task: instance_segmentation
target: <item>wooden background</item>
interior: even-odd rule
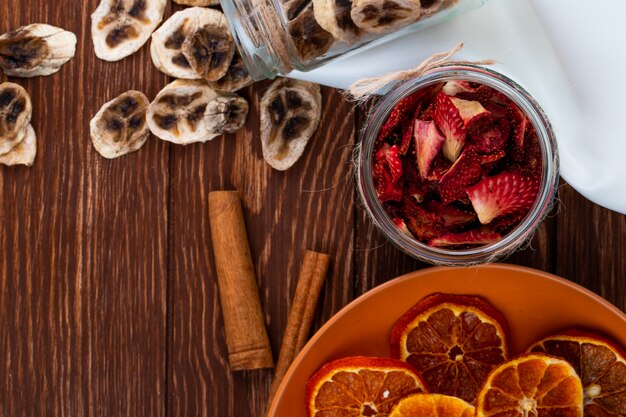
[[[242,92],[252,103],[246,129],[208,143],[179,147],[152,138],[140,152],[112,161],[101,158],[90,145],[88,122],[103,103],[129,89],[143,90],[151,99],[170,80],[152,66],[147,46],[130,58],[112,64],[95,59],[90,38],[90,16],[98,0],[1,0],[0,5],[0,33],[29,23],[44,22],[64,27],[78,35],[77,56],[55,76],[18,81],[31,93],[34,109],[33,124],[38,135],[38,154],[34,167],[0,168],[0,417],[37,416],[220,416],[262,416],[272,371],[229,372],[206,211],[208,191],[233,188],[241,192],[272,347],[277,354],[303,253],[307,248],[330,253],[334,259],[315,324],[316,328],[355,297],[388,279],[425,266],[403,255],[381,238],[356,204],[350,159],[362,114],[332,89],[324,88],[324,109],[321,125],[301,161],[287,173],[274,172],[263,162],[258,131],[258,101],[268,82],[260,83]],[[511,257],[508,261],[556,273],[581,284],[626,310],[626,217],[597,207],[563,184],[559,212],[545,222],[528,249]]]

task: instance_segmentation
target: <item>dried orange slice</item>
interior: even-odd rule
[[[422,300],[403,315],[394,325],[391,335],[391,346],[393,356],[409,363],[418,370],[426,382],[430,392],[455,396],[469,402],[473,401],[488,373],[508,357],[507,340],[508,328],[504,316],[486,301],[478,297],[457,295],[434,294]]]
[[[567,360],[575,369],[582,381],[584,397],[584,407],[585,415],[589,417],[622,417],[626,416],[626,354],[614,343],[596,334],[577,330],[571,330],[547,337],[534,345],[528,350],[534,352],[544,352]]]
[[[389,415],[389,417],[474,417],[475,413],[474,406],[458,398],[439,394],[422,394],[409,395],[403,399],[397,404]]]
[[[476,400],[476,417],[583,417],[583,398],[581,382],[573,367],[565,360],[543,354],[536,353],[525,355],[502,364],[490,373]]]
[[[424,391],[424,384],[420,377],[413,368],[403,362],[391,359],[360,357],[350,357],[331,362],[321,367],[310,379],[307,385],[307,392],[306,401],[310,417],[386,417],[398,401],[403,397],[410,394]]]

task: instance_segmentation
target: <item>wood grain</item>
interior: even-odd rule
[[[626,216],[607,210],[588,201],[569,186],[563,186],[560,190],[561,205],[559,214],[556,218],[557,230],[556,273],[580,284],[602,296],[622,310],[626,311],[626,280],[624,274],[626,270]]]
[[[228,367],[221,312],[217,300],[216,277],[208,232],[208,219],[204,210],[207,193],[213,190],[238,189],[242,196],[252,256],[254,261],[273,351],[278,353],[299,271],[305,251],[309,249],[331,254],[331,264],[317,324],[326,320],[352,298],[353,284],[353,192],[349,160],[352,149],[353,131],[353,115],[350,104],[344,102],[339,94],[330,89],[323,89],[324,105],[321,127],[311,141],[303,158],[288,172],[273,171],[263,160],[258,129],[258,102],[268,83],[261,83],[247,91],[252,105],[246,129],[204,145],[174,148],[172,161],[171,230],[173,236],[170,302],[173,307],[169,353],[170,359],[169,416],[261,416],[265,410],[272,372],[267,370],[232,373]]]
[[[77,417],[90,416],[206,416],[233,417],[261,416],[266,408],[272,370],[232,372],[229,367],[206,206],[209,191],[231,189],[240,191],[265,321],[273,351],[278,353],[304,253],[308,249],[331,254],[331,265],[314,324],[314,331],[353,298],[398,275],[427,266],[401,253],[380,236],[356,201],[350,159],[366,109],[356,110],[335,90],[324,88],[323,119],[302,160],[286,173],[274,171],[262,160],[259,134],[258,103],[269,82],[259,83],[243,91],[252,108],[243,130],[207,143],[179,147],[152,138],[141,151],[113,161],[104,160],[92,149],[87,124],[102,104],[128,89],[138,89],[152,98],[170,80],[153,68],[146,45],[135,55],[114,64],[97,60],[90,41],[90,15],[98,1],[32,1],[4,0],[0,2],[0,33],[33,22],[47,22],[74,31],[78,37],[77,56],[52,77],[16,80],[30,92],[34,108],[33,124],[39,137],[37,158],[33,167],[0,167],[0,417],[45,416]],[[626,216],[601,209],[563,184],[559,212],[545,221],[529,247],[505,260],[556,273],[584,285],[626,311]],[[169,5],[166,17],[179,8]]]
[[[33,168],[0,168],[0,347],[0,416],[164,416],[166,316],[168,148],[153,140],[140,152],[115,161],[106,161],[94,151],[89,138],[88,121],[105,101],[130,88],[142,89],[151,97],[167,79],[152,69],[147,48],[131,58],[118,63],[95,61],[89,33],[89,15],[98,2],[28,2],[5,0],[0,3],[0,33],[32,22],[46,22],[75,32],[78,38],[77,56],[52,77],[13,80],[24,86],[31,95],[34,109],[33,124],[38,136],[38,154]]]

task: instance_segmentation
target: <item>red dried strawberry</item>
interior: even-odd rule
[[[433,161],[439,152],[446,139],[442,136],[434,122],[430,121],[426,121],[416,120],[414,126],[414,141],[419,172],[422,178],[426,178],[429,172]]]
[[[478,181],[481,177],[481,169],[480,160],[476,154],[472,149],[466,149],[458,159],[441,179],[438,186],[439,193],[443,202],[447,204],[457,200],[462,199],[467,196],[465,189],[470,185]]]
[[[428,211],[419,205],[411,198],[404,197],[403,202],[404,205],[403,212],[406,222],[408,228],[414,236],[416,236],[419,240],[426,241],[439,236],[445,233],[444,221],[443,221],[442,217]]]
[[[474,100],[480,102],[494,117],[502,117],[506,115],[510,101],[504,94],[492,88],[485,85],[481,85],[473,92],[461,92],[457,94],[458,97],[467,100]]]
[[[465,125],[459,111],[450,98],[441,91],[435,98],[435,110],[433,114],[433,119],[442,132],[445,137],[445,141],[443,147],[443,153],[450,161],[454,162],[458,159],[465,144],[466,134]]]
[[[486,117],[472,123],[468,128],[468,145],[475,149],[480,154],[488,154],[500,151],[505,149],[507,140],[510,133],[510,123],[504,118],[496,120],[491,117]]]
[[[399,101],[398,103],[391,112],[386,122],[383,126],[379,135],[379,141],[387,140],[390,137],[405,124],[407,119],[414,115],[418,106],[423,100],[427,100],[431,98],[442,88],[443,84],[439,83],[415,92]],[[400,137],[403,133],[399,133]]]
[[[430,181],[439,181],[449,170],[453,164],[440,153],[435,159],[432,164],[431,168],[430,173],[426,178]]]
[[[392,219],[392,220],[398,229],[402,232],[408,236],[412,238],[414,237],[413,235],[408,228],[405,222],[402,218],[397,218],[397,217]]]
[[[418,171],[417,166],[412,157],[407,157],[403,159],[403,172],[405,181],[404,194],[413,197],[419,204],[423,201],[427,192],[427,184],[421,177]]]
[[[454,80],[456,81],[450,81],[445,84],[442,89],[442,92],[449,96],[455,96],[460,93],[472,93],[476,92],[476,88],[475,90],[468,81],[460,81]]]
[[[433,116],[435,109],[435,105],[434,101],[430,103],[426,109],[421,111],[418,115],[417,119],[418,119],[425,121],[431,121],[433,120]]]
[[[473,213],[443,204],[437,201],[432,200],[426,203],[426,208],[430,211],[439,215],[443,218],[445,228],[449,230],[458,228],[466,225],[472,222],[476,219],[476,215]]]
[[[378,196],[381,202],[390,201],[400,201],[402,198],[402,183],[399,181],[402,176],[402,163],[399,157],[399,149],[397,145],[391,146],[385,143],[375,155],[375,159],[373,171],[375,186]]]
[[[499,174],[491,177],[487,177],[471,187],[467,188],[467,192],[479,220],[483,224],[487,224],[497,217],[504,215],[512,215],[516,213],[526,213],[530,208],[536,199],[539,187],[538,181],[525,176],[517,172],[503,172]]]
[[[536,131],[532,125],[528,125],[526,131],[524,142],[524,156],[522,161],[514,164],[511,166],[515,169],[530,177],[540,179],[542,172],[542,159],[541,146]]]
[[[512,125],[513,131],[511,147],[512,147],[512,156],[514,160],[519,161],[523,159],[524,151],[524,139],[529,121],[525,113],[517,106],[511,103],[508,114]]]
[[[504,150],[500,150],[495,152],[487,154],[480,155],[480,161],[481,165],[484,165],[493,163],[498,161],[506,156],[506,152]]]
[[[503,237],[498,233],[479,230],[471,230],[466,232],[456,233],[447,233],[439,237],[431,239],[428,243],[430,246],[439,247],[461,246],[474,245],[484,245],[493,243],[500,240]]]
[[[454,97],[449,98],[455,106],[459,111],[459,113],[464,122],[466,128],[476,121],[491,114],[477,101],[469,101]]]
[[[501,234],[506,234],[511,230],[525,217],[526,213],[514,213],[510,215],[501,216],[491,221],[489,225],[490,229]]]

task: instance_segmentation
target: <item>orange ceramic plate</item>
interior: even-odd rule
[[[511,355],[517,355],[540,338],[552,332],[576,326],[590,328],[605,334],[626,346],[626,315],[605,300],[580,286],[553,275],[532,269],[503,264],[468,268],[432,268],[408,274],[378,287],[352,302],[326,323],[309,342],[295,360],[284,379],[276,395],[269,413],[269,417],[307,417],[305,402],[305,389],[308,378],[321,366],[332,360],[353,355],[376,356],[390,356],[388,340],[393,323],[407,310],[425,296],[436,292],[479,295],[486,298],[508,318],[511,331]]]

